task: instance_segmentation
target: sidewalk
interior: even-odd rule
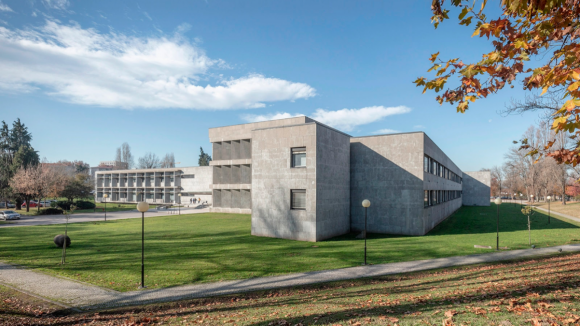
[[[496,262],[558,253],[559,248],[564,252],[580,252],[580,245],[565,245],[554,247],[506,251],[484,254],[385,264],[361,266],[340,269],[266,277],[212,283],[196,284],[157,289],[126,292],[119,292],[102,288],[88,284],[48,275],[6,264],[0,262],[0,282],[25,292],[55,301],[69,307],[85,310],[103,309],[124,306],[129,306],[197,298],[304,285],[319,283],[420,271],[466,265]]]
[[[66,223],[64,215],[38,215],[32,216],[22,215],[20,220],[12,220],[5,224],[0,224],[0,228],[16,227],[25,226],[43,225],[62,224]],[[68,223],[74,223],[100,221],[104,221],[105,216],[105,212],[98,212],[94,213],[85,213],[73,214]],[[141,218],[141,213],[136,210],[127,211],[107,212],[107,220],[114,220],[134,218]],[[145,217],[166,216],[174,216],[179,214],[179,210],[170,210],[172,211],[151,209],[145,213]],[[205,213],[209,212],[209,208],[188,208],[182,207],[180,211],[181,214],[188,214]]]
[[[553,210],[550,210],[551,215],[557,215],[565,218],[576,222],[580,222],[580,218],[579,218],[569,215],[557,212]],[[534,206],[534,208],[542,211],[548,214],[549,210],[541,207],[538,207]]]

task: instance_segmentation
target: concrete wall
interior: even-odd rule
[[[184,204],[189,204],[191,198],[201,198],[202,201],[207,201],[208,203],[212,203],[211,189],[211,185],[213,182],[213,167],[209,166],[205,166],[201,167],[184,167],[182,170],[184,175],[194,175],[194,178],[181,178],[180,182],[183,193],[189,194],[182,196],[181,201]]]
[[[252,139],[252,131],[256,129],[260,129],[292,125],[302,124],[315,121],[307,117],[303,116],[291,118],[283,119],[252,123],[229,126],[213,128],[209,128],[209,138],[211,143],[226,141],[248,139]],[[244,152],[242,146],[242,153],[247,153],[247,149],[249,149],[249,144],[245,144],[246,152]],[[227,159],[220,156],[220,160]],[[214,144],[213,151],[217,150]]]
[[[322,240],[350,232],[350,136],[325,126],[317,124],[316,133],[316,241]]]
[[[316,226],[316,202],[317,198],[316,187],[316,167],[317,161],[316,139],[317,125],[313,123],[294,126],[256,130],[252,132],[252,226],[251,235],[310,241],[317,241]],[[306,189],[306,210],[294,210],[290,208],[290,194],[292,189]],[[291,168],[291,151],[292,147],[306,147],[306,168]]]
[[[463,205],[468,206],[490,206],[490,195],[491,175],[490,171],[479,171],[475,172],[463,172]]]
[[[367,232],[412,235],[423,235],[425,228],[423,218],[423,152],[424,133],[413,133],[351,138],[350,173],[351,191],[351,227],[353,231],[360,231],[364,229],[364,209],[361,202],[365,199],[372,201],[368,211]]]
[[[428,207],[423,210],[424,227],[423,234],[427,233],[442,221],[448,217],[454,212],[462,206],[462,198],[457,198],[452,200]],[[462,172],[454,163],[428,136],[424,134],[424,154],[435,160],[460,177],[462,176]],[[438,176],[427,172],[423,172],[423,178],[424,182],[423,187],[424,190],[441,190],[462,191],[462,184]]]

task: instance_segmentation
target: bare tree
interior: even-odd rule
[[[161,162],[160,161],[156,154],[149,152],[143,156],[138,159],[138,168],[143,169],[150,169],[159,168]]]
[[[174,168],[175,166],[175,161],[174,154],[172,153],[167,153],[161,161],[160,166],[162,168]]]
[[[126,163],[126,167],[127,169],[131,169],[135,166],[133,155],[132,157],[131,149],[130,145],[126,142],[124,142],[121,146],[116,149],[116,156],[115,161],[117,162]]]
[[[495,182],[497,186],[497,190],[498,194],[497,195],[501,197],[502,195],[502,189],[504,178],[504,172],[501,167],[495,166],[490,170],[492,179],[495,179]]]

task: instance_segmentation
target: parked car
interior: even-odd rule
[[[34,201],[30,201],[29,205],[31,205],[28,207],[38,207],[40,204],[40,207],[44,207],[43,205],[38,203]],[[26,203],[24,202],[22,205],[22,207],[26,207]]]
[[[10,210],[6,210],[4,211],[0,211],[0,220],[16,220],[20,219],[20,214],[15,212],[15,211]]]
[[[0,202],[0,208],[15,208],[15,205],[9,202],[8,203],[8,207],[5,207],[6,202],[5,204],[5,202]]]

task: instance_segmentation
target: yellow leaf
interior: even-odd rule
[[[547,92],[548,88],[549,87],[544,87],[542,93],[539,95],[542,95]]]
[[[568,89],[570,91],[575,91],[580,85],[580,81],[578,81],[574,83],[569,86]]]
[[[572,72],[572,77],[576,80],[580,80],[580,74],[575,71]]]

